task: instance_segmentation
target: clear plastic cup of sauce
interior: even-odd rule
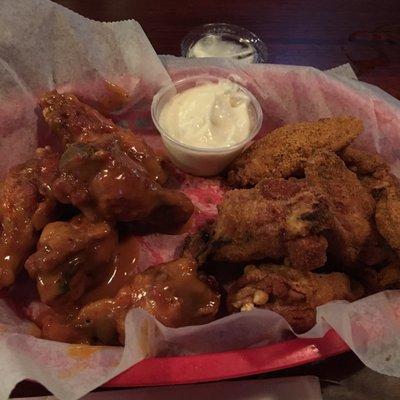
[[[230,58],[252,63],[266,63],[268,56],[267,47],[263,41],[253,33],[246,29],[235,25],[224,23],[211,23],[197,27],[186,35],[181,43],[181,53],[183,57],[191,58],[214,57],[219,57]]]
[[[215,76],[205,75],[198,75],[181,79],[161,89],[153,98],[151,109],[152,119],[161,136],[171,160],[176,166],[185,172],[198,176],[216,176],[222,171],[239,155],[258,133],[262,124],[263,114],[260,104],[253,94],[246,88],[230,79],[223,79]],[[224,145],[220,143],[215,146],[209,143],[205,146],[194,137],[196,144],[190,143],[175,135],[170,126],[167,130],[161,119],[164,107],[171,107],[178,95],[182,94],[179,99],[181,107],[176,119],[178,124],[181,116],[185,114],[185,94],[191,93],[200,88],[201,95],[207,96],[207,90],[212,88],[213,84],[225,88],[233,87],[235,96],[231,99],[221,99],[230,105],[243,107],[243,104],[235,104],[236,99],[245,99],[248,114],[245,118],[246,134],[241,136],[240,127],[237,133],[240,140]],[[190,112],[190,107],[195,107],[194,114],[202,115],[202,105],[208,110],[215,106],[205,102],[194,103],[189,97],[187,103]],[[215,105],[216,109],[221,108],[217,100]],[[228,126],[227,135],[232,135]],[[192,127],[197,128],[196,121]],[[231,121],[230,114],[227,121]],[[233,125],[231,129],[237,129]]]

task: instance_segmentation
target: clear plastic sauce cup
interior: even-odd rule
[[[228,80],[213,76],[206,75],[188,77],[175,82],[173,84],[163,88],[155,95],[152,102],[151,111],[153,122],[160,133],[171,160],[176,166],[185,172],[198,176],[213,176],[217,175],[227,167],[244,149],[258,133],[262,123],[263,115],[261,107],[258,101],[250,91],[236,82],[233,83],[250,99],[248,106],[248,110],[250,118],[250,131],[247,137],[239,142],[229,146],[221,147],[199,147],[186,144],[180,141],[168,134],[159,123],[161,111],[167,102],[175,95],[193,87],[210,83],[217,83]]]

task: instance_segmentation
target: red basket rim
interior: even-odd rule
[[[207,354],[146,359],[128,369],[105,384],[104,387],[119,387],[152,386],[184,384],[213,381],[252,375],[280,370],[318,361],[349,351],[350,349],[335,331],[331,330],[323,337],[308,339],[294,339],[287,341],[255,348]]]

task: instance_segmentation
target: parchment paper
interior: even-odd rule
[[[37,144],[36,96],[41,90],[67,86],[82,91],[82,82],[105,78],[122,85],[133,95],[133,102],[146,104],[155,90],[169,81],[169,77],[137,23],[133,21],[109,24],[92,22],[44,0],[1,0],[0,32],[0,163],[2,174],[12,165],[29,157]],[[75,400],[145,357],[163,354],[188,354],[235,349],[280,341],[288,337],[289,326],[278,314],[261,310],[233,315],[204,326],[173,329],[164,327],[142,310],[130,310],[126,320],[126,348],[78,346],[47,341],[33,337],[33,327],[15,315],[4,301],[0,301],[0,399],[6,399],[17,382],[26,378],[40,382],[59,398]],[[367,128],[358,140],[359,146],[378,150],[392,166],[394,172],[399,174],[400,122],[400,103],[377,88],[310,68],[263,65],[248,65],[217,59],[187,60],[163,56],[162,61],[173,78],[200,72],[214,73],[232,77],[250,88],[260,100],[265,114],[263,133],[283,123],[347,114],[360,117]],[[318,325],[305,335],[311,337],[321,336],[332,325],[367,366],[383,373],[400,376],[400,292],[392,291],[378,294],[351,304],[336,302],[318,308]],[[150,254],[141,268],[174,257],[183,237],[157,235],[143,238]],[[220,198],[218,182],[206,183],[198,180],[189,182],[185,189],[197,203],[201,217],[215,215],[215,206],[201,195],[205,190]],[[154,134],[146,134],[146,140],[158,147],[159,138]],[[130,122],[128,117],[128,124],[139,129],[137,118]],[[157,245],[163,242],[162,252]],[[151,258],[158,251],[157,257]]]

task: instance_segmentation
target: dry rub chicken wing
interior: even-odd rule
[[[61,299],[65,304],[77,301],[91,285],[96,274],[110,261],[117,242],[117,233],[105,222],[91,223],[84,216],[80,215],[67,222],[60,221],[49,223],[43,230],[37,245],[37,251],[30,256],[25,263],[25,267],[32,278],[36,279],[38,291],[42,302],[50,304]]]
[[[318,274],[277,265],[267,264],[258,266],[251,265],[246,267],[243,275],[231,287],[228,294],[228,308],[231,312],[248,311],[254,308],[269,309],[283,316],[297,333],[302,333],[312,328],[316,321],[316,307],[334,300],[347,300],[352,301],[359,297],[361,293],[353,293],[349,278],[343,273]]]
[[[374,207],[374,200],[358,179],[356,175],[347,168],[344,163],[334,152],[320,152],[308,159],[305,169],[306,180],[312,187],[326,199],[331,217],[331,228],[324,233],[328,241],[328,252],[341,266],[351,266],[356,264],[361,250],[371,234],[372,228],[371,222],[373,217]]]
[[[7,287],[13,283],[16,275],[33,249],[37,241],[39,232],[45,225],[55,217],[56,211],[56,201],[52,198],[50,186],[57,174],[58,156],[48,148],[41,148],[36,151],[35,157],[23,164],[13,168],[1,184],[0,191],[0,218],[1,226],[0,249],[0,288]]]
[[[83,307],[78,314],[68,321],[54,314],[45,315],[40,324],[45,338],[70,342],[79,342],[112,344],[119,341],[124,344],[125,330],[124,322],[126,315],[131,308],[143,308],[166,326],[175,327],[208,323],[215,318],[219,308],[220,296],[209,284],[206,280],[200,278],[197,273],[197,266],[194,260],[182,258],[171,262],[155,266],[135,276],[130,284],[120,289],[115,298],[98,300]]]
[[[340,117],[338,118],[323,119],[316,122],[304,122],[286,125],[269,133],[263,138],[255,142],[240,156],[233,163],[228,170],[228,181],[232,186],[245,187],[254,185],[264,178],[286,178],[302,172],[306,161],[316,150],[325,150],[338,151],[344,148],[362,132],[363,127],[361,121],[353,117]]]
[[[278,261],[286,257],[295,268],[306,269],[315,269],[325,264],[327,243],[325,238],[318,233],[327,227],[326,222],[326,203],[302,180],[297,180],[293,178],[289,180],[269,178],[262,181],[253,189],[239,189],[228,192],[219,208],[219,213],[214,226],[211,240],[212,256],[215,260],[233,262],[248,262],[268,258]]]

